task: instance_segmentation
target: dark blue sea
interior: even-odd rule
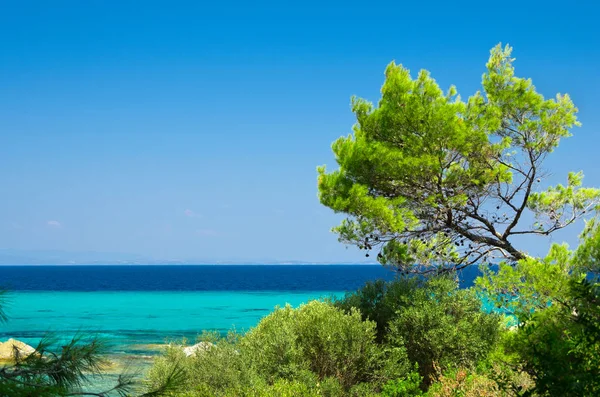
[[[127,265],[77,266],[73,265],[55,266],[24,266],[0,266],[0,287],[15,291],[155,291],[274,291],[293,292],[332,291],[336,292],[357,289],[367,281],[381,278],[390,279],[395,275],[392,271],[377,265]]]

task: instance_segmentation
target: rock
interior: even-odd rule
[[[7,341],[3,343],[0,343],[0,360],[13,360],[15,357],[15,348],[18,349],[19,353],[22,357],[26,357],[30,355],[35,352],[34,348],[28,345],[23,342],[11,338]]]
[[[216,346],[212,343],[208,342],[200,342],[192,346],[184,347],[183,350],[184,353],[187,357],[195,355],[199,352],[203,352],[207,351],[211,349]]]

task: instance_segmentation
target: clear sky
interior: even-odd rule
[[[600,146],[600,62],[599,6],[592,1],[414,2],[303,2],[99,1],[18,1],[0,1],[0,248],[135,253],[158,259],[245,260],[363,261],[359,251],[344,248],[328,230],[341,219],[317,202],[315,166],[322,164],[334,165],[329,144],[338,137],[349,133],[354,120],[348,104],[353,93],[377,102],[386,64],[395,59],[415,72],[428,68],[444,89],[454,83],[465,98],[478,89],[490,48],[499,42],[513,45],[518,76],[530,77],[545,96],[568,91],[579,108],[583,128],[576,129],[547,163],[555,179],[562,181],[568,170],[585,170],[587,185],[600,186],[598,159]],[[563,235],[572,240],[578,229]]]

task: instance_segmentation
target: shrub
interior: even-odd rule
[[[163,356],[156,358],[153,365],[147,375],[149,389],[164,382],[164,378],[176,368],[180,368],[183,373],[183,381],[180,386],[180,390],[188,392],[195,396],[226,396],[233,392],[241,396],[248,395],[252,389],[261,389],[265,382],[253,372],[247,358],[237,350],[238,335],[231,333],[225,338],[220,338],[217,333],[204,333],[198,341],[208,341],[215,344],[213,348],[201,351],[191,357],[186,357],[180,345],[174,344],[168,346]]]
[[[439,365],[442,370],[454,367],[473,368],[479,360],[484,359],[498,341],[500,330],[500,319],[498,315],[481,312],[481,303],[472,290],[459,289],[457,282],[447,277],[430,279],[422,288],[416,289],[412,295],[411,304],[399,310],[389,326],[388,342],[393,345],[404,346],[411,361],[417,363],[426,384],[431,382],[435,365]]]
[[[416,278],[399,278],[391,282],[377,281],[368,283],[356,292],[348,293],[341,299],[334,301],[335,306],[349,313],[355,308],[360,310],[363,319],[375,321],[377,325],[378,340],[382,345],[406,348],[410,361],[418,364],[420,375],[424,377],[425,385],[430,383],[435,363],[443,369],[460,366],[471,368],[480,360],[484,358],[497,342],[500,330],[500,315],[484,313],[481,309],[481,301],[472,290],[460,289],[457,281],[447,276],[428,279]]]
[[[529,395],[533,389],[534,385],[534,380],[524,369],[521,358],[517,353],[507,350],[507,345],[514,337],[517,331],[514,326],[501,332],[499,340],[494,349],[489,353],[488,357],[477,365],[476,373],[484,376],[496,382],[499,389],[503,392],[505,396],[522,396]]]
[[[400,378],[408,372],[409,367],[405,348],[384,346],[375,343],[375,322],[362,321],[360,313],[354,309],[348,314],[326,302],[313,301],[294,309],[289,306],[277,309],[242,337],[233,333],[226,338],[220,338],[215,334],[205,334],[200,340],[215,343],[215,347],[198,353],[194,356],[186,357],[180,346],[170,346],[162,357],[157,358],[148,375],[150,387],[161,383],[174,368],[181,367],[184,374],[185,382],[179,395],[200,397],[207,396],[324,396],[332,397],[373,395],[389,380]]]
[[[310,370],[310,363],[305,358],[297,343],[298,337],[295,324],[297,313],[290,305],[276,310],[260,321],[256,327],[252,329],[246,334],[241,343],[244,354],[253,357],[252,366],[267,382],[272,383],[278,378],[293,379],[302,371]]]
[[[299,370],[309,369],[321,379],[335,377],[346,390],[361,382],[383,383],[389,379],[397,378],[405,373],[407,368],[406,356],[403,348],[385,348],[375,343],[375,323],[362,321],[360,313],[354,308],[349,314],[325,302],[313,301],[296,309],[289,307],[281,308],[265,318],[244,337],[241,344],[245,353],[254,357],[253,366],[259,374],[269,380],[276,378],[292,379]]]
[[[350,389],[346,395],[349,397],[381,397],[377,390],[379,389],[377,386],[370,383],[361,383],[354,386]]]
[[[509,396],[505,392],[501,390],[497,383],[493,380],[483,375],[478,374],[466,369],[462,368],[461,369],[450,371],[438,377],[437,382],[432,385],[427,394],[428,397],[500,397]]]
[[[313,397],[317,396],[330,397],[341,397],[345,395],[341,386],[337,380],[333,378],[326,378],[320,381],[318,379],[313,373],[312,376],[309,375],[302,380],[295,380],[293,381],[282,379],[277,380],[271,387],[266,388],[263,392],[265,397]]]
[[[570,296],[548,308],[532,314],[507,343],[507,348],[519,355],[526,371],[536,379],[535,390],[541,395],[579,396],[600,395],[600,286],[584,280],[580,281],[573,279],[570,283]]]
[[[353,308],[358,309],[361,313],[364,320],[375,321],[377,330],[377,342],[383,342],[386,336],[389,323],[395,316],[398,310],[411,305],[413,295],[418,288],[423,285],[424,281],[414,278],[402,278],[391,282],[386,282],[383,280],[378,280],[371,282],[367,282],[363,287],[356,291],[345,294],[344,298],[340,299],[334,300],[334,305],[342,309],[349,314]]]
[[[381,393],[382,397],[401,397],[422,396],[423,392],[420,388],[423,379],[418,372],[412,372],[405,377],[391,381],[390,381],[384,386]]]

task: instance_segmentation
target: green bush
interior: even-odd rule
[[[427,397],[499,397],[516,396],[500,389],[496,381],[483,375],[463,368],[449,371],[437,378],[437,382],[432,385],[427,393]]]
[[[325,302],[313,301],[296,309],[290,307],[280,308],[262,320],[257,327],[248,332],[241,342],[242,350],[254,358],[253,365],[257,372],[267,380],[278,378],[293,379],[296,371],[309,369],[321,379],[335,377],[346,390],[361,382],[373,382],[378,384],[403,375],[408,367],[404,348],[386,348],[375,343],[375,323],[368,321],[362,321],[360,313],[356,309],[350,310],[349,315]]]
[[[332,378],[326,378],[320,381],[313,375],[312,379],[309,377],[302,380],[292,380],[279,379],[271,386],[262,391],[262,396],[267,397],[313,397],[317,396],[330,397],[343,397],[345,394],[341,386],[337,380]]]
[[[516,352],[520,357],[526,371],[536,379],[535,389],[540,395],[583,396],[600,395],[600,286],[589,282],[572,280],[570,284],[570,296],[546,309],[532,314],[506,344],[509,351]]]
[[[239,353],[237,346],[239,338],[235,333],[231,333],[225,338],[220,338],[217,333],[205,333],[198,340],[200,341],[214,343],[214,347],[201,351],[187,358],[182,349],[181,345],[173,344],[167,347],[163,355],[155,359],[154,363],[147,375],[149,389],[164,382],[164,378],[176,368],[180,369],[183,374],[179,389],[189,393],[182,395],[205,396],[227,396],[231,394],[242,396],[251,395],[251,389],[260,390],[267,383],[256,374],[249,363],[249,357]]]
[[[361,313],[364,320],[375,321],[377,328],[377,342],[383,342],[386,336],[389,323],[395,316],[397,312],[403,308],[411,305],[412,297],[417,289],[423,286],[424,282],[416,278],[402,278],[389,283],[382,280],[378,280],[366,283],[363,287],[356,291],[346,293],[343,299],[334,300],[334,305],[342,309],[348,313],[354,308],[358,309]]]
[[[431,382],[434,371],[434,363],[445,369],[452,367],[473,367],[479,360],[484,359],[498,340],[500,329],[500,319],[498,315],[486,313],[481,310],[481,302],[472,290],[460,289],[456,280],[446,276],[428,279],[412,278],[399,278],[390,282],[378,281],[368,283],[358,291],[346,294],[344,298],[334,302],[335,306],[349,313],[354,308],[360,309],[363,319],[377,322],[378,341],[384,345],[406,348],[410,361],[417,364],[426,384]]]
[[[406,376],[406,377],[390,381],[383,387],[381,394],[382,397],[403,397],[422,396],[423,392],[420,387],[423,379],[418,372],[412,372]]]
[[[375,323],[362,320],[360,313],[354,309],[348,314],[326,302],[313,301],[294,309],[289,306],[279,308],[260,321],[258,325],[243,336],[231,334],[226,338],[220,338],[214,334],[205,334],[200,340],[213,342],[215,346],[190,357],[185,357],[181,347],[174,345],[168,348],[164,355],[156,359],[148,375],[149,388],[161,383],[176,367],[182,368],[185,380],[179,395],[186,396],[327,396],[331,397],[372,395],[388,381],[402,377],[410,371],[405,348],[378,345],[375,341]]]
[[[477,282],[478,287],[499,307],[516,315],[519,325],[518,330],[509,333],[502,347],[511,355],[511,365],[517,365],[535,381],[532,390],[539,395],[581,396],[600,395],[600,287],[598,283],[600,258],[600,224],[596,218],[586,223],[584,230],[580,237],[580,245],[573,251],[565,244],[553,244],[546,257],[521,260],[515,266],[503,265],[497,273],[487,272]],[[588,280],[592,275],[595,280]]]
[[[388,342],[392,345],[402,346],[406,348],[409,359],[417,364],[426,384],[430,384],[435,371],[433,366],[437,365],[444,371],[449,368],[456,367],[473,368],[480,360],[484,359],[498,341],[500,332],[500,319],[498,315],[485,313],[481,309],[481,302],[472,290],[459,289],[457,282],[448,277],[430,279],[423,287],[416,289],[412,295],[411,304],[400,309],[389,325]]]
[[[260,321],[256,327],[252,329],[246,334],[241,343],[244,354],[253,357],[252,364],[254,370],[270,383],[278,379],[295,379],[298,373],[310,370],[310,363],[305,358],[297,343],[296,319],[297,313],[292,307],[287,306],[276,310]]]
[[[380,397],[380,393],[378,393],[379,387],[373,384],[369,383],[361,383],[352,387],[345,396],[352,397]]]
[[[477,363],[485,359],[497,343],[500,333],[500,317],[480,311],[481,303],[473,291],[459,289],[456,281],[445,277],[428,280],[402,279],[387,283],[381,282],[371,283],[361,290],[335,302],[312,301],[295,309],[289,306],[276,309],[243,336],[231,334],[226,338],[208,334],[201,339],[214,342],[216,346],[193,357],[184,357],[180,347],[169,349],[164,357],[158,359],[150,373],[150,386],[157,384],[178,365],[184,368],[186,381],[182,390],[192,396],[374,396],[381,392],[385,396],[419,396],[440,372],[453,368],[475,369]]]

